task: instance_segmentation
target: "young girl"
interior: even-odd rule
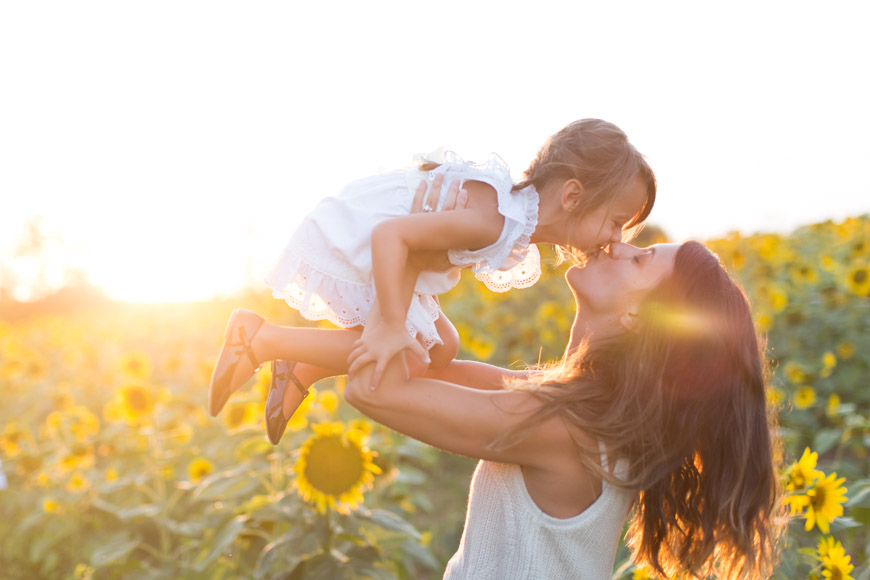
[[[546,141],[520,183],[513,184],[508,167],[494,154],[483,164],[470,163],[449,152],[437,163],[424,163],[416,170],[369,177],[350,184],[338,195],[324,199],[301,223],[266,281],[274,293],[310,320],[327,319],[342,328],[356,331],[276,327],[247,309],[233,312],[209,388],[209,410],[215,417],[231,395],[266,359],[273,361],[273,380],[266,406],[267,430],[271,442],[278,443],[290,416],[315,381],[347,371],[347,358],[363,327],[362,338],[355,352],[356,365],[374,364],[371,383],[376,386],[389,359],[405,349],[433,369],[447,365],[458,352],[458,336],[441,311],[436,297],[458,283],[460,268],[468,267],[494,292],[533,285],[541,273],[536,243],[554,243],[581,257],[621,238],[649,216],[657,190],[652,170],[618,127],[604,121],[586,118],[568,125]],[[428,203],[421,213],[411,214],[412,195],[422,179],[424,189],[430,180],[439,193],[437,203]],[[448,197],[441,184],[459,183],[467,194],[465,208],[437,213]],[[449,264],[437,259],[446,252]],[[334,349],[337,340],[346,348]]]

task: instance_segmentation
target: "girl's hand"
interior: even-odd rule
[[[349,364],[348,373],[349,378],[367,365],[374,363],[375,367],[372,376],[370,386],[371,390],[377,387],[389,362],[398,354],[407,349],[428,364],[430,360],[427,352],[419,342],[412,338],[403,324],[391,324],[382,320],[370,320],[369,324],[364,328],[361,338],[355,342],[348,359]]]

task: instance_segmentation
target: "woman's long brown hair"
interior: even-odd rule
[[[627,474],[617,478],[601,468],[598,447],[584,448],[581,458],[588,468],[611,483],[638,491],[626,538],[637,563],[647,565],[666,578],[680,573],[697,579],[713,575],[730,579],[768,578],[775,564],[777,541],[782,525],[773,418],[767,403],[764,358],[743,289],[729,277],[715,256],[701,244],[688,241],[678,250],[673,273],[647,295],[639,310],[639,332],[626,331],[611,339],[586,343],[567,361],[545,374],[542,382],[512,386],[531,390],[545,403],[538,414],[497,444],[506,444],[542,419],[559,414],[594,440],[605,443],[609,454],[623,460]]]

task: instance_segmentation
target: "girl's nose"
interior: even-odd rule
[[[615,228],[614,227],[611,233],[610,240],[613,243],[621,242],[622,240],[622,233],[621,229]]]

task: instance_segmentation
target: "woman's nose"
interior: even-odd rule
[[[617,241],[610,244],[609,249],[609,254],[611,258],[616,259],[621,259],[627,257],[633,247],[629,244],[624,243],[620,241]]]

